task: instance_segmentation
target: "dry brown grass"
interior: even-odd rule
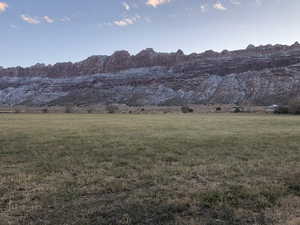
[[[187,115],[177,114],[155,115],[117,115],[43,114],[39,115],[14,114],[0,116],[0,225],[27,225],[70,225],[104,225],[108,224],[119,225],[127,224],[138,225],[251,225],[257,224],[294,225],[298,223],[300,204],[300,117],[293,116],[239,115],[225,114]]]
[[[294,218],[289,221],[288,220],[288,225],[300,225],[300,217],[296,217],[298,218]]]

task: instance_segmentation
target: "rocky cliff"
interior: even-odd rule
[[[119,51],[110,56],[93,56],[83,61],[76,63],[58,63],[54,65],[37,64],[28,68],[17,67],[13,68],[0,68],[0,104],[53,105],[60,105],[68,103],[83,105],[99,103],[119,103],[131,105],[179,105],[187,103],[205,104],[210,103],[249,103],[261,105],[285,103],[290,99],[300,95],[300,44],[296,42],[293,46],[279,45],[256,46],[250,45],[244,50],[215,52],[210,50],[200,54],[185,55],[180,49],[175,53],[158,53],[151,49],[146,49],[135,55],[131,55],[126,51]]]

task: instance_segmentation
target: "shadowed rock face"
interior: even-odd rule
[[[110,56],[93,56],[83,61],[76,63],[59,63],[52,65],[37,64],[28,68],[17,67],[13,68],[0,68],[0,104],[52,105],[69,103],[78,104],[111,103],[123,103],[131,105],[180,105],[186,103],[251,103],[263,105],[270,104],[286,103],[291,97],[300,96],[300,46],[298,42],[291,46],[279,45],[271,45],[256,47],[250,44],[246,50],[230,51],[225,50],[219,53],[210,50],[200,54],[185,55],[180,49],[175,53],[158,53],[151,49],[146,49],[135,55],[131,55],[126,51],[119,51]]]

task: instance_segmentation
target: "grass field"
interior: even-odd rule
[[[19,114],[6,115],[2,114],[0,118],[0,225],[7,225],[174,225],[270,225],[300,225],[300,117],[247,114],[236,115],[230,114],[203,114],[185,115],[181,114],[149,115],[111,115],[47,114],[41,115]]]

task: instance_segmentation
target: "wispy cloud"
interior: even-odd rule
[[[54,23],[54,19],[53,19],[48,16],[44,16],[43,19],[44,19],[46,23]]]
[[[207,5],[204,5],[204,4],[200,6],[201,12],[203,12],[203,13],[207,11]]]
[[[148,5],[154,7],[156,7],[163,4],[169,3],[172,1],[170,0],[149,0],[145,3]]]
[[[122,4],[124,8],[128,11],[131,9],[129,4],[127,2],[123,2]]]
[[[225,8],[221,2],[218,2],[214,4],[213,7],[218,10],[219,10],[223,11],[228,9],[226,8]]]
[[[22,16],[21,14],[21,19],[26,22],[32,24],[40,24],[40,20],[39,20],[36,18],[31,17],[23,14]]]
[[[66,16],[62,18],[59,20],[62,22],[71,22],[71,18]]]
[[[0,2],[0,13],[4,12],[8,7],[8,4],[5,2]]]
[[[99,29],[100,28],[113,26],[114,24],[110,22],[103,22],[105,23],[98,24]]]
[[[112,22],[117,26],[123,27],[134,24],[141,18],[139,15],[136,15],[136,16],[129,18],[125,18],[121,20],[116,21]]]
[[[20,16],[22,20],[30,24],[39,24],[44,23],[51,24],[55,22],[57,22],[66,23],[71,21],[71,18],[66,16],[62,18],[56,18],[56,19],[52,17],[48,16],[36,17],[38,16],[31,16],[23,14]]]

